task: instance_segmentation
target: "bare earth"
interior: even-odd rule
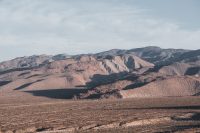
[[[200,132],[200,97],[179,97],[157,98],[151,98],[141,99],[141,98],[117,100],[83,100],[79,101],[54,99],[39,97],[36,99],[32,98],[31,94],[27,100],[28,93],[27,96],[23,96],[16,98],[5,99],[4,95],[0,97],[0,126],[1,132],[7,132],[11,133],[14,132],[19,133],[30,132],[54,133],[77,132]]]

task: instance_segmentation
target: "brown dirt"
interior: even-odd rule
[[[17,133],[34,132],[54,133],[59,132],[129,132],[175,132],[200,131],[200,97],[154,98],[139,99],[141,98],[118,100],[105,100],[95,101],[87,100],[77,101],[65,100],[46,98],[40,97],[36,98],[26,95],[26,98],[22,98],[18,102],[18,99],[12,99],[8,100],[0,98],[0,128],[3,133],[8,131]]]

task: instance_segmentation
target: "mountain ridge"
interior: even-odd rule
[[[64,90],[72,90],[66,94],[66,98],[70,95],[70,99],[90,99],[113,98],[151,97],[182,96],[199,94],[200,87],[199,83],[200,79],[199,77],[200,73],[200,50],[167,49],[162,49],[158,47],[150,46],[151,47],[146,47],[128,50],[113,49],[109,51],[102,52],[94,54],[82,54],[73,56],[62,54],[51,56],[43,55],[18,58],[0,63],[0,68],[6,68],[1,70],[0,75],[0,92],[4,92],[6,95],[12,93],[29,93],[33,95],[37,92],[37,95],[48,97],[55,97],[54,94],[40,94],[40,92],[44,92]],[[76,92],[81,88],[80,92],[75,94],[71,94],[73,87]],[[173,91],[173,85],[177,89]],[[59,98],[59,94],[55,96]],[[164,87],[168,85],[168,87]]]
[[[97,58],[104,58],[107,56],[113,56],[125,54],[132,54],[137,56],[143,59],[152,63],[156,64],[155,60],[157,59],[152,58],[148,59],[148,57],[146,57],[150,55],[145,55],[145,53],[150,53],[148,54],[155,53],[156,50],[160,50],[159,51],[156,55],[153,56],[159,56],[163,51],[165,55],[166,54],[165,51],[181,51],[179,52],[184,53],[192,50],[176,49],[163,49],[159,47],[153,46],[147,46],[147,47],[131,49],[129,50],[117,49],[113,49],[106,51],[98,53],[92,54],[87,54],[69,55],[65,54],[51,55],[44,55],[46,54],[40,55],[35,55],[29,56],[19,57],[9,60],[0,62],[0,71],[1,71],[18,68],[22,68],[35,67],[43,64],[46,63],[59,60],[63,60],[67,58],[77,58],[84,55],[89,55],[93,56]],[[162,58],[158,60],[160,60],[163,58],[161,57]]]

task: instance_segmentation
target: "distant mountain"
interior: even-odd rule
[[[22,70],[17,69],[11,71],[7,71],[1,74],[0,75],[0,79],[2,83],[6,81],[12,82],[3,86],[2,89],[6,87],[12,90],[25,90],[46,89],[67,88],[79,86],[83,86],[92,85],[98,83],[104,82],[105,76],[109,76],[110,79],[114,80],[118,76],[124,75],[130,72],[139,72],[140,69],[144,69],[143,71],[149,70],[147,69],[154,67],[154,64],[150,63],[139,58],[133,55],[129,55],[115,56],[113,58],[103,59],[97,59],[92,56],[86,55],[77,58],[68,58],[64,60],[59,60],[47,63],[38,67]]]
[[[200,50],[192,50],[194,51],[183,52],[185,53],[181,54],[173,59],[172,61],[175,62],[186,62],[184,63],[191,62],[197,62],[195,61],[199,62],[200,60]]]
[[[54,56],[48,55],[36,55],[30,56],[20,57],[7,61],[1,62],[0,65],[0,71],[11,70],[9,69],[25,68],[30,68],[37,67],[41,65],[43,65],[49,62],[60,60],[63,60],[67,58],[71,57],[71,56],[64,54],[59,54]]]
[[[164,65],[171,62],[175,57],[178,57],[184,53],[186,53],[190,50],[174,49],[162,49],[158,47],[152,46],[148,46],[150,47],[139,48],[128,50],[114,49],[107,51],[95,54],[84,54],[93,56],[98,59],[102,59],[112,57],[110,56],[124,55],[128,54],[137,56],[143,59],[156,65]],[[79,58],[84,55],[78,55],[72,56],[64,54],[59,54],[54,56],[50,55],[37,55],[25,57],[20,57],[12,60],[6,61],[0,63],[0,71],[19,68],[27,68],[36,67],[40,65],[42,65],[46,63],[59,60],[63,60],[69,58]]]
[[[78,97],[83,99],[88,98],[123,98],[146,97],[157,97],[180,96],[200,96],[200,59],[199,57],[200,53],[198,49],[194,51],[190,51],[185,53],[177,57],[172,58],[171,64],[166,65],[159,67],[152,71],[147,71],[141,74],[130,73],[120,78],[109,83],[109,84],[105,82],[92,88],[85,93],[81,93]]]
[[[159,72],[162,73],[174,75],[199,75],[200,73],[200,50],[196,50],[192,51],[186,52],[180,55],[175,57],[172,59],[171,60],[171,64],[164,66],[159,69]]]
[[[23,93],[29,93],[34,95],[36,92],[38,96],[54,97],[54,93],[49,96],[49,93],[41,94],[39,92],[45,92],[51,90],[69,90],[69,94],[66,98],[70,99],[75,98],[83,99],[104,98],[121,98],[144,97],[154,97],[177,96],[196,96],[200,94],[200,50],[165,49],[152,46],[148,47],[126,50],[115,49],[95,54],[86,54],[71,56],[63,54],[52,56],[43,55],[26,57],[22,57],[0,63],[0,90],[6,94],[17,94],[14,92]],[[71,93],[80,88],[84,90],[77,93]],[[60,96],[55,93],[58,98]]]
[[[151,46],[147,47],[139,48],[128,50],[122,50],[116,49],[104,52],[102,52],[95,55],[100,58],[100,57],[113,56],[124,54],[132,54],[137,56],[145,60],[155,64],[156,65],[164,65],[168,63],[170,63],[173,58],[178,57],[184,53],[188,52],[191,50],[177,49],[163,49],[159,47]]]
[[[52,56],[51,60],[52,59],[54,61],[60,60],[64,60],[68,58],[71,58],[71,55],[63,54],[57,54],[59,55]]]
[[[38,66],[44,62],[49,61],[52,57],[53,56],[41,55],[32,55],[34,56],[22,57],[17,58],[7,61],[1,62],[0,65],[0,71],[9,70],[9,69],[24,68],[34,67]]]

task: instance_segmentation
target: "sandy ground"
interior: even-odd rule
[[[51,97],[44,95],[33,95],[29,93],[18,91],[13,91],[9,92],[0,92],[0,132],[28,133],[35,132],[51,133],[80,132],[196,132],[200,131],[200,97],[179,97],[157,98],[142,98],[111,100],[74,100],[64,99],[64,96],[59,94],[55,97]]]
[[[43,97],[37,97],[26,93],[12,94],[6,95],[1,94],[0,99],[0,128],[1,132],[29,133],[34,132],[52,133],[79,132],[200,132],[200,97],[178,97],[137,99],[111,100],[90,100],[76,101],[60,99],[55,99]]]

